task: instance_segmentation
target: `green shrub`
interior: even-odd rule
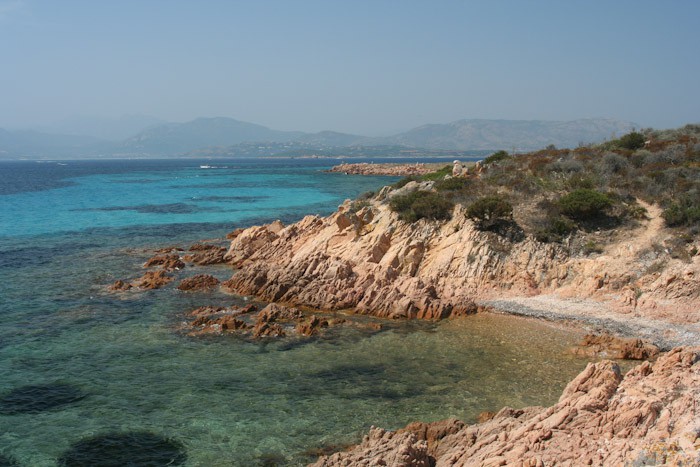
[[[595,253],[603,253],[604,250],[603,247],[596,242],[592,240],[589,240],[583,245],[582,250],[586,255],[589,255]]]
[[[418,190],[405,195],[394,196],[389,205],[392,210],[398,213],[401,220],[411,223],[423,218],[434,220],[445,220],[450,218],[454,207],[453,203],[436,193],[432,192]]]
[[[447,165],[436,171],[425,174],[420,176],[418,180],[425,181],[433,181],[440,180],[444,179],[446,175],[451,175],[454,168],[450,165]]]
[[[482,161],[486,165],[490,164],[504,160],[510,159],[511,157],[507,152],[503,150],[500,150],[487,157]]]
[[[349,209],[350,212],[355,214],[359,211],[367,207],[371,206],[370,202],[366,199],[357,199],[352,202]]]
[[[435,189],[438,191],[456,191],[461,190],[467,188],[472,184],[472,180],[467,178],[459,177],[454,177],[436,181],[433,187]]]
[[[558,203],[562,213],[573,219],[584,220],[594,218],[602,214],[608,208],[612,205],[611,199],[606,195],[595,190],[583,188],[573,191],[562,197]]]
[[[668,227],[684,226],[688,226],[696,224],[700,224],[700,200],[687,196],[678,201],[672,203],[663,211],[662,215]]]
[[[547,219],[546,224],[535,232],[535,236],[538,241],[547,243],[550,242],[559,242],[567,235],[576,229],[575,224],[570,220],[564,217],[556,215]]]
[[[412,181],[435,181],[444,179],[446,175],[451,175],[453,170],[452,166],[447,165],[438,170],[422,175],[418,176],[412,175],[405,177],[400,180],[391,186],[396,189],[401,188],[407,184]]]
[[[564,186],[568,189],[572,190],[583,189],[594,189],[596,185],[596,181],[589,176],[577,174],[574,174],[564,181]]]
[[[621,137],[617,142],[617,146],[626,149],[630,150],[634,150],[639,149],[643,147],[646,139],[645,136],[638,132],[633,131]]]
[[[599,172],[603,175],[617,174],[624,173],[628,170],[630,164],[628,160],[624,157],[618,154],[614,153],[604,153],[601,163],[597,167]]]
[[[475,222],[480,229],[485,229],[493,225],[500,219],[508,219],[512,218],[512,213],[513,209],[511,204],[506,200],[498,196],[487,196],[478,199],[469,205],[466,210],[466,216]]]

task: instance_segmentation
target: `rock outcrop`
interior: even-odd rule
[[[200,274],[184,279],[181,281],[177,288],[183,291],[203,291],[215,289],[221,283],[218,279],[211,275],[205,274]]]
[[[185,267],[185,263],[181,260],[179,254],[158,254],[147,260],[143,267],[146,268],[157,266],[159,266],[166,270],[177,270],[181,269]]]
[[[608,246],[603,256],[573,256],[564,244],[539,242],[529,235],[518,241],[512,241],[493,232],[481,231],[466,217],[462,205],[457,205],[450,220],[443,222],[419,221],[411,224],[403,222],[387,206],[387,200],[406,189],[414,189],[419,185],[413,182],[398,191],[386,187],[374,198],[359,205],[348,201],[333,215],[326,217],[308,216],[293,225],[282,227],[278,223],[237,231],[225,256],[227,262],[239,269],[224,285],[228,290],[266,300],[330,310],[353,308],[358,312],[382,317],[437,319],[475,311],[474,300],[554,294],[562,297],[590,298],[605,304],[600,306],[618,315],[633,313],[639,317],[697,324],[700,319],[700,255],[687,262],[668,259],[668,276],[645,272],[646,251],[660,234],[660,209],[651,207],[653,217],[626,233],[622,241]]]
[[[690,348],[677,348],[659,358],[654,364],[645,361],[622,377],[618,365],[609,361],[592,363],[566,387],[558,403],[548,408],[532,407],[521,409],[504,408],[489,420],[479,424],[466,426],[455,420],[426,424],[412,424],[402,430],[391,432],[373,427],[360,445],[349,451],[321,457],[313,466],[383,465],[404,466],[425,465],[448,466],[535,466],[558,465],[567,466],[590,465],[700,465],[700,347]]]
[[[122,280],[118,280],[109,287],[109,291],[126,291],[135,288],[146,290],[161,288],[171,282],[173,278],[167,274],[165,270],[158,270],[154,271],[148,271],[141,277],[129,283]]]
[[[350,202],[343,205],[336,214],[325,218],[311,216],[275,232],[265,226],[252,227],[238,234],[232,243],[225,258],[239,270],[223,285],[233,292],[256,296],[266,300],[330,310],[354,308],[359,312],[381,317],[437,319],[477,311],[472,298],[491,293],[506,291],[521,294],[536,294],[541,287],[548,287],[566,279],[568,271],[563,265],[566,255],[562,246],[542,244],[530,238],[518,243],[512,243],[494,234],[477,231],[458,206],[451,221],[438,224],[422,220],[413,224],[404,223],[383,204],[375,202],[357,212],[352,212]]]
[[[215,245],[198,243],[191,246],[188,253],[183,256],[184,261],[193,263],[200,266],[215,264],[220,264],[224,262],[224,256],[226,252],[226,248]]]

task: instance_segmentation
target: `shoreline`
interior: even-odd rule
[[[624,315],[608,310],[605,303],[588,299],[563,299],[547,295],[530,297],[506,297],[494,299],[478,300],[477,304],[490,308],[496,312],[509,315],[525,317],[542,321],[571,323],[575,326],[596,333],[608,333],[619,337],[644,339],[665,352],[675,347],[697,345],[700,341],[700,324],[680,324],[667,321]],[[602,308],[603,312],[597,312],[593,310]],[[583,307],[588,312],[580,312]]]

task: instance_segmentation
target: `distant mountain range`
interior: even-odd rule
[[[596,143],[625,134],[639,126],[633,123],[610,119],[582,119],[570,121],[557,121],[491,120],[462,120],[446,124],[428,124],[383,140],[392,144],[418,147],[462,150],[491,149],[511,149],[530,150],[543,148],[550,144],[560,147],[575,147],[581,144]]]
[[[274,130],[264,126],[223,117],[211,118],[200,118],[184,123],[154,123],[153,119],[145,118],[113,121],[111,129],[108,120],[93,128],[91,134],[116,135],[128,128],[140,127],[134,135],[117,141],[73,134],[55,134],[36,131],[9,131],[0,129],[0,158],[55,158],[179,156],[187,155],[234,156],[240,153],[236,146],[245,147],[249,153],[251,143],[260,143],[262,154],[266,143],[288,143],[299,151],[308,151],[344,148],[374,147],[458,151],[511,149],[522,150],[539,149],[551,144],[560,147],[574,147],[580,144],[596,143],[628,132],[638,126],[633,123],[610,119],[584,119],[569,121],[473,120],[462,120],[446,124],[428,124],[396,135],[385,137],[368,137],[329,131],[314,133]],[[73,125],[71,132],[77,131],[80,127]]]
[[[32,129],[45,133],[65,135],[73,135],[88,136],[107,141],[119,142],[131,137],[147,129],[166,124],[167,122],[158,118],[144,115],[126,115],[116,118],[80,116],[68,118],[50,125],[46,125]]]

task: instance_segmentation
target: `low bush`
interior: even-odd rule
[[[594,218],[600,216],[608,208],[613,204],[610,198],[606,194],[591,189],[584,188],[575,190],[560,198],[558,203],[563,214],[573,219],[580,220],[585,220]]]
[[[546,168],[549,172],[558,173],[575,173],[583,171],[585,167],[580,161],[572,159],[564,159],[555,161],[549,164]]]
[[[389,205],[392,210],[398,213],[401,220],[411,223],[423,218],[434,220],[443,220],[450,219],[454,207],[453,203],[436,193],[432,192],[418,190],[405,195],[394,196]]]
[[[350,205],[349,211],[354,214],[367,207],[371,206],[371,205],[368,199],[358,199],[353,201]]]
[[[487,157],[483,160],[483,164],[487,165],[504,160],[512,159],[511,158],[511,157],[507,152],[503,150],[500,150]]]
[[[691,226],[695,224],[700,224],[700,196],[693,197],[691,196],[685,196],[679,200],[671,203],[663,212],[662,215],[667,226],[671,227],[684,226]]]
[[[444,179],[446,175],[451,175],[454,168],[450,165],[448,165],[436,171],[425,174],[417,178],[421,181],[433,181],[440,180]]]
[[[418,176],[410,175],[401,179],[391,186],[396,189],[401,188],[410,182],[415,181],[419,182],[422,181],[434,181],[443,180],[447,174],[451,176],[453,167],[449,165],[443,167],[439,170],[422,175]]]
[[[576,225],[570,220],[562,216],[556,215],[547,219],[544,226],[536,230],[535,236],[538,241],[547,243],[552,242],[559,242],[567,235],[576,229]]]
[[[438,191],[456,191],[468,188],[472,184],[473,184],[471,179],[460,177],[452,177],[445,179],[436,181],[433,187],[435,189]]]
[[[615,174],[624,173],[628,170],[630,163],[625,157],[615,153],[607,153],[603,155],[602,163],[598,167],[598,171],[603,175]]]
[[[498,196],[487,196],[478,199],[469,205],[466,210],[466,216],[475,222],[478,228],[482,229],[486,229],[495,224],[500,219],[512,219],[513,206],[508,201]]]
[[[582,247],[582,251],[587,255],[594,254],[592,253],[597,253],[599,254],[604,252],[604,248],[596,242],[592,240],[588,240]]]
[[[570,190],[585,189],[593,189],[596,185],[596,181],[591,176],[576,174],[574,174],[564,181],[564,187]]]
[[[646,139],[644,135],[635,131],[633,131],[623,136],[616,142],[619,147],[630,150],[634,150],[639,149],[643,147]]]

